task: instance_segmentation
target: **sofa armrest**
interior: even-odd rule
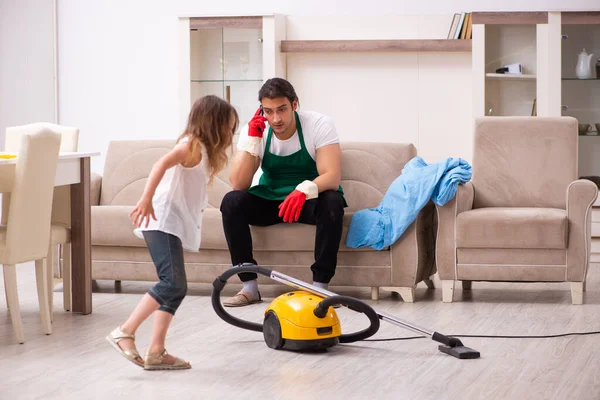
[[[390,246],[391,256],[391,282],[394,287],[411,287],[435,273],[433,266],[433,259],[434,245],[432,236],[433,234],[433,217],[435,210],[433,202],[430,201],[419,213],[415,221],[409,226],[398,240]]]
[[[443,206],[436,206],[438,221],[438,228],[435,241],[436,253],[435,259],[439,276],[441,280],[452,280],[456,279],[456,248],[455,227],[457,215],[465,211],[471,210],[473,206],[474,194],[474,187],[470,181],[458,186],[455,197]]]
[[[586,276],[588,267],[591,242],[591,218],[592,206],[596,200],[598,195],[598,187],[592,182],[585,179],[581,179],[571,183],[568,187],[566,192],[567,206],[567,211],[569,223],[568,230],[567,265],[567,282],[583,282]]]
[[[90,202],[92,206],[97,206],[100,202],[100,195],[102,180],[102,175],[92,172],[90,180]]]

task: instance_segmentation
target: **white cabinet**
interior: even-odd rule
[[[209,94],[216,95],[230,102],[238,112],[240,119],[240,127],[244,125],[251,119],[259,105],[258,98],[259,90],[266,79],[276,76],[285,78],[285,55],[280,52],[280,43],[285,37],[285,20],[282,15],[263,16],[219,17],[192,17],[180,18],[180,82],[181,124],[184,125],[191,106],[196,99]]]
[[[483,13],[473,12],[473,114],[475,118],[485,116],[520,116],[541,115],[539,106],[545,106],[546,100],[543,96],[545,82],[548,78],[547,69],[547,53],[546,46],[548,34],[548,13]],[[512,73],[501,70],[506,66],[518,64],[522,67],[520,73]]]
[[[528,13],[473,13],[473,116],[478,117],[487,115],[504,116],[524,116],[528,115],[549,116],[574,116],[581,125],[579,161],[579,176],[600,175],[600,83],[595,67],[600,61],[600,12],[532,12]],[[576,72],[577,56],[584,50],[593,56],[590,61],[591,76],[585,79],[578,78]],[[522,74],[496,74],[496,69],[512,63],[521,63]]]

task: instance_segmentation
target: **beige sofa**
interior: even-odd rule
[[[569,117],[486,117],[476,120],[472,181],[458,187],[457,195],[443,207],[438,207],[439,227],[436,246],[438,275],[442,281],[443,302],[452,302],[455,281],[463,281],[463,287],[469,289],[472,281],[567,282],[571,282],[573,304],[581,304],[589,260],[591,233],[591,209],[598,192],[596,185],[588,180],[578,180],[578,121]]]
[[[412,144],[369,143],[342,143],[342,183],[349,206],[345,211],[343,236],[338,257],[338,266],[331,286],[372,287],[372,298],[378,298],[379,288],[398,292],[406,302],[413,302],[416,283],[423,281],[430,287],[434,287],[430,278],[435,272],[433,242],[433,204],[426,206],[415,221],[394,245],[381,251],[370,249],[351,249],[344,245],[352,215],[356,210],[377,206],[391,183],[399,176],[404,165],[417,154]],[[118,141],[110,143],[102,176],[93,174],[92,181],[92,276],[94,280],[122,280],[155,281],[157,276],[144,241],[134,236],[128,214],[139,199],[153,163],[173,146],[174,141]],[[313,261],[315,226],[300,224],[281,224],[269,227],[252,227],[255,259],[260,264],[305,281],[312,280],[310,266]],[[229,171],[223,170],[208,191],[210,207],[204,215],[200,253],[185,253],[188,282],[212,283],[217,276],[232,265],[223,231],[219,206],[223,196],[232,189],[227,178]],[[261,283],[276,283],[265,277],[259,277]]]

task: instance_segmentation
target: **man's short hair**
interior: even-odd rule
[[[284,97],[288,98],[291,105],[295,101],[299,101],[294,88],[291,83],[286,80],[282,78],[271,78],[266,81],[261,88],[259,92],[258,99],[260,102],[264,98],[274,99],[275,98]]]

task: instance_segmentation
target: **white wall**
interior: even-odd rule
[[[0,0],[0,149],[4,149],[4,133],[6,127],[40,121],[55,122],[55,107],[54,12],[54,0]]]
[[[293,53],[287,55],[287,77],[294,85],[300,98],[301,108],[315,110],[330,116],[335,120],[340,138],[345,141],[363,141],[413,143],[422,157],[428,162],[435,162],[447,157],[460,157],[470,160],[472,151],[471,53],[368,53]],[[294,40],[329,39],[431,39],[446,37],[453,14],[441,15],[358,17],[336,17],[333,31],[330,17],[287,17],[287,39]]]
[[[584,10],[597,8],[597,0],[572,0],[567,7],[564,0],[540,0],[525,2],[521,0],[487,1],[466,0],[449,2],[444,0],[413,2],[394,0],[367,1],[361,0],[342,0],[328,1],[318,0],[286,1],[264,0],[260,2],[241,0],[224,0],[217,2],[190,0],[153,1],[133,0],[58,0],[59,80],[59,121],[64,124],[78,126],[81,132],[80,149],[105,152],[109,141],[118,139],[172,137],[179,135],[177,71],[177,16],[192,15],[244,15],[278,13],[294,16],[377,16],[411,14],[451,14],[462,10],[493,11]],[[443,117],[456,111],[452,108],[442,108],[440,120],[407,121],[403,127],[409,132],[418,123],[426,124],[428,133],[434,129],[445,129]],[[443,55],[439,59],[440,63],[448,63],[450,69],[460,69],[469,62],[464,57]],[[393,61],[399,65],[413,65],[420,59],[405,55]],[[435,98],[418,97],[414,100],[425,106],[440,107]],[[92,161],[92,170],[102,172],[103,156]],[[306,105],[321,105],[314,95],[308,94],[304,101]],[[436,85],[444,78],[433,75],[426,78],[427,85]],[[339,123],[343,126],[356,116],[355,110],[348,110],[348,117]],[[292,65],[301,65],[303,56],[296,56]],[[442,153],[433,151],[430,157],[439,158]],[[406,106],[406,98],[398,100],[400,106]],[[440,147],[454,140],[450,135]],[[326,61],[326,55],[317,56]]]

